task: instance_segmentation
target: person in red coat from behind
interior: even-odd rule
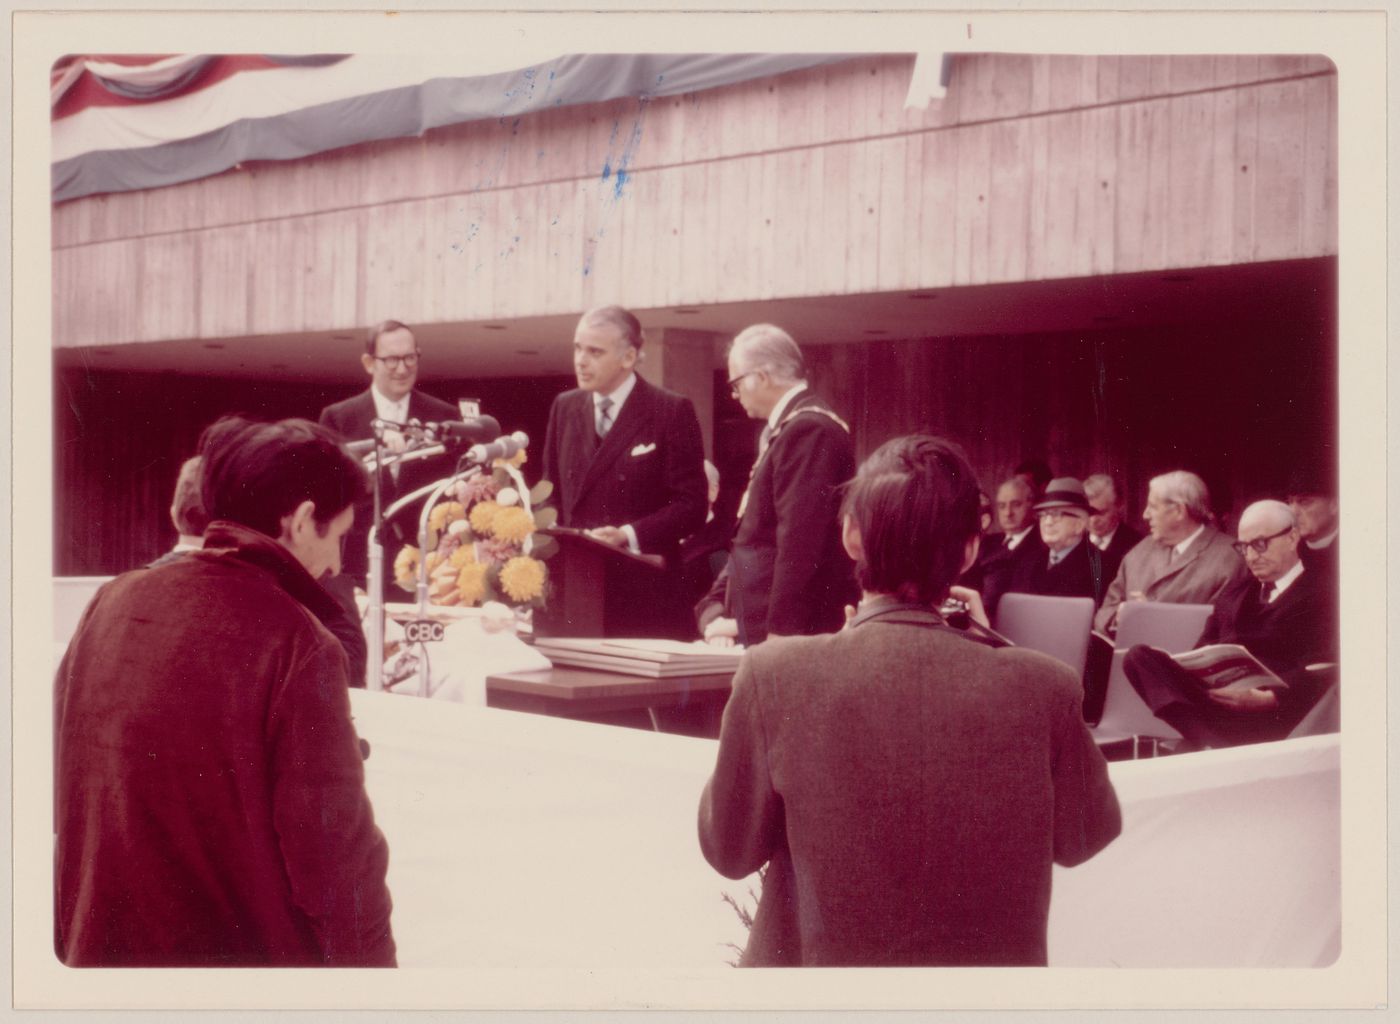
[[[206,431],[201,492],[211,519],[201,548],[163,565],[122,574],[98,591],[78,627],[59,668],[55,690],[55,948],[60,961],[72,967],[393,966],[396,961],[386,877],[388,852],[365,791],[361,749],[350,718],[346,651],[307,605],[325,597],[316,578],[339,568],[341,539],[367,486],[364,472],[329,431],[302,419],[260,424],[233,418]]]

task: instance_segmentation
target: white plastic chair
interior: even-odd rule
[[[1132,686],[1125,673],[1123,663],[1127,651],[1137,644],[1147,644],[1173,654],[1193,649],[1213,609],[1211,604],[1181,604],[1161,602],[1130,601],[1122,604],[1118,612],[1118,629],[1105,696],[1103,713],[1098,725],[1090,731],[1099,745],[1141,737],[1160,739],[1180,738],[1180,732],[1155,715]]]
[[[1078,678],[1083,675],[1095,605],[1089,597],[1063,597],[1036,595],[1012,592],[1002,596],[997,609],[996,630],[1017,645],[1044,653],[1061,661],[1070,667]]]

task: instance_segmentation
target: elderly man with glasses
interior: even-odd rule
[[[411,329],[396,320],[386,320],[369,329],[360,362],[371,381],[368,389],[353,397],[325,407],[320,414],[319,424],[335,431],[344,442],[363,440],[373,437],[371,424],[376,418],[399,424],[415,419],[423,423],[459,420],[458,410],[450,404],[415,389],[421,353]],[[448,468],[433,460],[421,460],[381,473],[381,505],[386,508],[398,497],[441,477]],[[373,516],[370,499],[357,505],[354,524],[345,541],[343,574],[359,586],[365,586],[368,567],[367,538]],[[392,431],[385,437],[389,448],[402,448],[402,436]],[[397,542],[408,538],[416,527],[416,522],[407,525],[407,533],[394,537]],[[391,543],[386,542],[386,557],[392,565]]]
[[[1127,599],[1179,603],[1214,603],[1229,585],[1248,576],[1243,560],[1232,548],[1229,537],[1214,527],[1207,485],[1195,474],[1180,469],[1151,479],[1144,516],[1151,533],[1125,555],[1095,617],[1095,628],[1111,635],[1116,634],[1118,609]]]
[[[730,392],[750,418],[764,422],[728,565],[696,612],[705,639],[717,645],[738,642],[752,647],[771,635],[811,635],[835,631],[843,626],[846,605],[858,599],[852,564],[841,545],[838,517],[842,486],[855,474],[855,455],[849,427],[823,399],[809,389],[804,357],[791,335],[773,324],[750,325],[733,339],[727,359]]]
[[[1108,582],[1105,578],[1099,549],[1086,540],[1090,509],[1083,487],[1079,480],[1067,477],[1050,480],[1041,499],[1031,507],[1044,547],[1036,558],[1019,563],[1008,583],[1006,591],[1052,596],[1093,598],[1096,604],[1101,601]]]
[[[1307,571],[1298,553],[1300,535],[1289,507],[1280,501],[1266,500],[1251,504],[1241,516],[1235,550],[1241,553],[1251,575],[1232,584],[1221,597],[1196,646],[1238,643],[1283,680],[1286,687],[1261,687],[1237,691],[1209,690],[1165,653],[1140,644],[1127,653],[1124,668],[1130,681],[1158,717],[1182,733],[1188,749],[1227,746],[1285,738],[1325,690],[1325,674],[1306,670],[1308,665],[1335,662],[1338,650],[1334,595],[1324,574]]]

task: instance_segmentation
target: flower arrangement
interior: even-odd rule
[[[537,535],[536,530],[553,526],[558,516],[554,508],[534,508],[554,491],[550,481],[541,481],[529,490],[519,470],[527,455],[523,449],[510,459],[497,459],[491,470],[454,484],[429,512],[427,569],[429,602],[435,605],[469,607],[497,601],[519,609],[543,606],[548,575],[544,561],[558,549],[555,539]],[[394,579],[399,586],[416,596],[421,551],[416,546],[405,544],[394,561]]]

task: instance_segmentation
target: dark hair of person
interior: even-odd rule
[[[209,522],[201,492],[201,479],[202,457],[195,456],[184,461],[178,475],[172,503],[172,518],[179,533],[188,536],[201,536]]]
[[[867,458],[845,490],[841,516],[850,516],[860,533],[863,557],[857,560],[856,576],[864,591],[924,605],[940,604],[961,570],[967,542],[979,533],[979,484],[961,448],[951,441],[927,435],[913,435],[889,440]]]
[[[377,356],[377,340],[382,334],[400,330],[412,330],[402,323],[396,320],[389,319],[380,322],[369,329],[366,336],[366,353],[371,356]]]
[[[644,334],[638,318],[625,308],[615,305],[608,305],[590,309],[582,315],[580,323],[589,327],[611,327],[632,347],[640,351],[644,343]]]
[[[281,521],[307,499],[315,504],[314,520],[323,533],[333,519],[369,492],[369,481],[363,468],[339,443],[330,431],[304,419],[289,419],[276,422],[259,422],[235,415],[213,423],[200,438],[204,465],[202,496],[210,520],[231,520],[276,538],[281,534]]]
[[[1022,461],[1013,471],[1013,476],[1019,476],[1023,475],[1030,480],[1034,494],[1037,498],[1044,493],[1046,487],[1053,478],[1054,474],[1045,460],[1038,458],[1029,458]]]

